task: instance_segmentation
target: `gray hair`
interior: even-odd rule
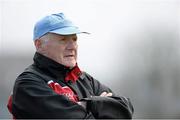
[[[39,41],[40,39],[43,43],[43,44],[47,42],[47,40],[48,42],[50,38],[50,34],[48,33],[39,38]]]

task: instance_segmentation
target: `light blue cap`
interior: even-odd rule
[[[66,18],[63,13],[59,13],[57,14],[52,14],[45,17],[40,20],[36,23],[34,28],[33,39],[34,41],[49,32],[50,33],[54,33],[62,35],[69,35],[74,34],[85,33],[89,34],[90,33],[80,31],[78,27],[74,25],[71,21]]]

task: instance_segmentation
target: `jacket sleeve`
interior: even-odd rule
[[[89,75],[87,74],[89,78],[90,79],[94,90],[95,96],[93,96],[89,98],[84,98],[83,100],[87,101],[87,110],[91,111],[94,117],[100,119],[108,118],[109,119],[131,119],[134,111],[133,107],[129,99],[125,97],[119,96],[114,94],[111,89],[102,84],[98,81]],[[104,97],[98,96],[103,92],[112,92],[113,94],[113,96],[109,97]]]
[[[15,118],[37,118],[35,119],[42,118],[88,118],[89,116],[84,108],[76,103],[71,101],[64,96],[62,95],[57,94],[51,89],[49,87],[46,83],[41,80],[37,81],[38,76],[22,74],[22,75],[18,77],[15,83],[13,94],[12,109],[12,114],[13,114]]]

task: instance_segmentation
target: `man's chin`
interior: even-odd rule
[[[69,62],[71,63],[66,63],[65,66],[72,68],[76,65],[76,62]]]

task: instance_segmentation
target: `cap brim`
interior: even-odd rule
[[[57,34],[62,35],[67,35],[78,34],[82,33],[89,34],[91,33],[80,31],[77,27],[67,26],[69,27],[65,27],[58,29],[50,31],[48,32]]]

